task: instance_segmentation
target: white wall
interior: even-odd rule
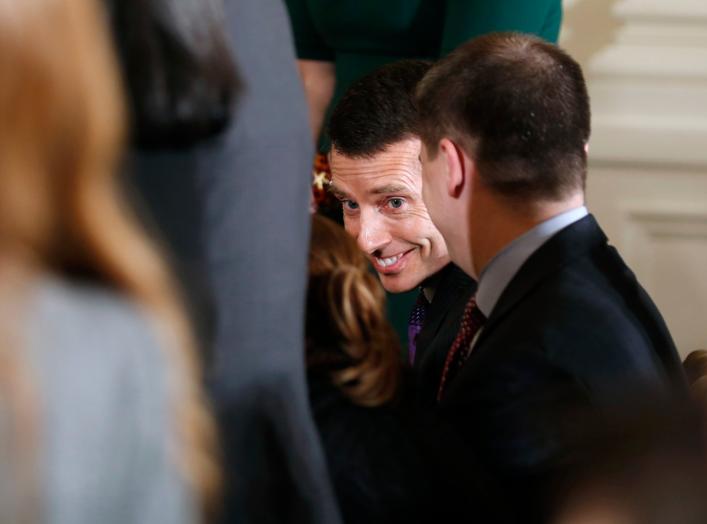
[[[565,0],[565,20],[560,43],[582,63],[588,80],[593,112],[587,196],[589,207],[655,301],[663,314],[683,356],[696,348],[707,348],[707,0]]]

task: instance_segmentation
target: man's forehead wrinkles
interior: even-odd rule
[[[375,186],[368,191],[373,194],[383,194],[394,193],[407,192],[409,189],[408,185],[400,183],[395,182],[391,182],[380,186]]]
[[[407,171],[394,170],[389,172],[385,171],[346,173],[334,170],[332,180],[333,192],[340,198],[352,198],[353,194],[356,200],[371,198],[377,198],[382,195],[392,195],[397,194],[418,199],[422,180],[420,172],[411,170]]]
[[[334,152],[331,156],[331,163],[333,187],[332,191],[340,198],[352,198],[360,200],[387,194],[401,193],[407,196],[415,197],[419,195],[422,178],[422,166],[419,160],[419,143],[411,141],[399,144],[382,153],[370,158],[351,158]]]
[[[421,170],[415,166],[397,166],[393,167],[379,166],[361,166],[357,167],[338,167],[332,169],[332,173],[333,179],[345,180],[362,179],[372,180],[385,179],[394,179],[401,180],[409,184],[421,176]]]
[[[415,192],[420,183],[414,177],[408,174],[403,174],[399,172],[393,173],[379,173],[367,174],[361,173],[353,175],[333,175],[332,187],[335,192],[344,193],[351,190],[358,191],[364,191],[370,194],[377,194],[403,192]]]
[[[348,196],[348,193],[342,188],[336,185],[337,184],[333,181],[328,185],[328,190],[336,195],[343,196]]]
[[[346,169],[384,168],[393,166],[396,167],[411,166],[419,163],[419,152],[405,152],[403,153],[383,153],[377,156],[370,158],[351,158],[340,155],[332,155],[330,162],[333,168]]]
[[[415,172],[421,164],[416,160],[408,162],[362,162],[358,163],[352,162],[338,162],[331,165],[333,172],[342,173],[364,173],[387,172]]]

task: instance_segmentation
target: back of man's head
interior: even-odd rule
[[[331,116],[328,131],[334,150],[348,157],[370,157],[385,150],[390,145],[411,137],[418,137],[420,132],[418,115],[413,99],[417,84],[431,67],[431,63],[421,60],[402,60],[381,67],[352,84],[335,108]]]
[[[558,201],[584,188],[586,173],[586,146],[590,133],[589,98],[580,66],[561,49],[536,37],[514,33],[494,33],[471,40],[433,66],[417,87],[416,100],[421,122],[421,135],[430,155],[435,156],[440,139],[447,137],[459,144],[475,160],[482,182],[500,195],[514,199],[540,201],[545,200]]]

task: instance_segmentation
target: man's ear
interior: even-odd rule
[[[443,157],[445,165],[447,189],[449,195],[453,198],[458,198],[463,191],[465,185],[469,183],[468,176],[468,172],[470,160],[465,154],[463,150],[448,138],[441,138],[439,145],[439,150]]]

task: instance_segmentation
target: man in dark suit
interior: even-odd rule
[[[401,293],[420,288],[419,297],[411,315],[409,329],[409,361],[414,367],[416,396],[429,405],[434,404],[436,383],[448,349],[456,334],[464,307],[475,286],[474,282],[449,260],[447,248],[441,235],[430,219],[422,200],[419,125],[418,115],[412,99],[416,85],[430,67],[430,63],[420,60],[405,60],[381,67],[353,84],[335,108],[330,120],[329,133],[332,143],[330,158],[332,177],[331,190],[342,203],[345,229],[355,237],[362,250],[367,254],[385,289],[392,293]]]
[[[499,33],[472,40],[432,67],[418,86],[416,95],[422,126],[423,195],[431,216],[446,241],[452,261],[479,282],[478,290],[465,309],[462,326],[448,352],[436,384],[439,410],[455,427],[480,462],[487,482],[512,501],[517,522],[542,522],[550,518],[553,496],[575,459],[567,434],[569,416],[582,409],[602,410],[612,408],[633,395],[683,393],[684,379],[675,346],[659,312],[583,204],[590,122],[589,100],[581,69],[575,61],[557,47],[530,36]]]

